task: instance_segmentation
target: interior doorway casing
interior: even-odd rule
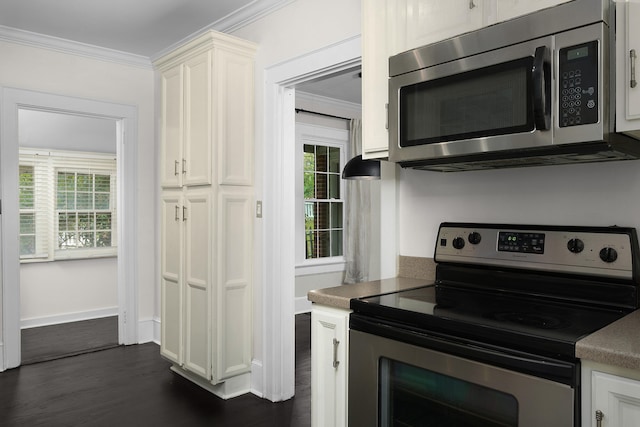
[[[136,175],[137,153],[137,108],[133,106],[65,96],[12,88],[2,88],[2,103],[0,145],[0,196],[2,200],[0,259],[2,270],[0,283],[2,292],[2,335],[0,343],[0,371],[20,366],[20,291],[18,183],[18,110],[23,108],[83,116],[90,116],[115,120],[117,128],[118,210],[119,223],[118,228],[118,326],[119,344],[137,344],[138,307],[136,271],[137,235]]]
[[[295,303],[295,110],[295,85],[354,68],[361,64],[361,39],[359,35],[346,40],[269,68],[265,72],[264,117],[264,144],[263,175],[265,204],[262,272],[264,280],[262,307],[263,317],[261,325],[263,341],[263,371],[261,381],[265,385],[262,396],[272,401],[281,401],[293,397],[295,390]]]

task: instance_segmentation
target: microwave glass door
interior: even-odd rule
[[[399,95],[400,120],[399,127],[400,146],[405,147],[449,141],[533,131],[535,126],[533,106],[532,71],[534,57],[523,58],[436,79],[421,82],[400,88]]]

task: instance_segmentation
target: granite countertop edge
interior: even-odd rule
[[[640,369],[640,310],[636,310],[615,322],[597,331],[582,339],[576,343],[576,357],[582,359],[609,365],[632,369]]]
[[[391,278],[351,284],[347,284],[334,287],[314,290],[308,292],[307,299],[313,303],[343,309],[350,309],[350,303],[351,299],[368,297],[421,287],[433,284],[433,280],[402,277]]]
[[[617,321],[587,336],[576,343],[575,354],[577,358],[607,365],[640,370],[640,316],[640,308]],[[314,303],[340,309],[350,310],[350,299],[369,297],[426,286],[433,284],[433,279],[402,277],[398,277],[337,286],[309,291],[307,295],[308,300]]]

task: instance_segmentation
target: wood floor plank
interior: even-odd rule
[[[285,402],[273,403],[250,394],[224,401],[170,371],[170,364],[160,357],[158,345],[151,343],[110,349],[26,366],[0,373],[0,423],[3,427],[44,426],[50,427],[65,426],[210,426],[243,426],[268,427],[283,426],[310,427],[310,316],[297,315],[296,322],[296,397]]]

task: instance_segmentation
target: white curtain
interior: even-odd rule
[[[371,214],[370,209],[371,199],[370,188],[371,182],[367,180],[346,180],[346,227],[345,250],[346,267],[344,283],[355,283],[369,280],[369,251]],[[351,119],[350,124],[350,156],[354,157],[362,152],[362,125],[360,119]]]

